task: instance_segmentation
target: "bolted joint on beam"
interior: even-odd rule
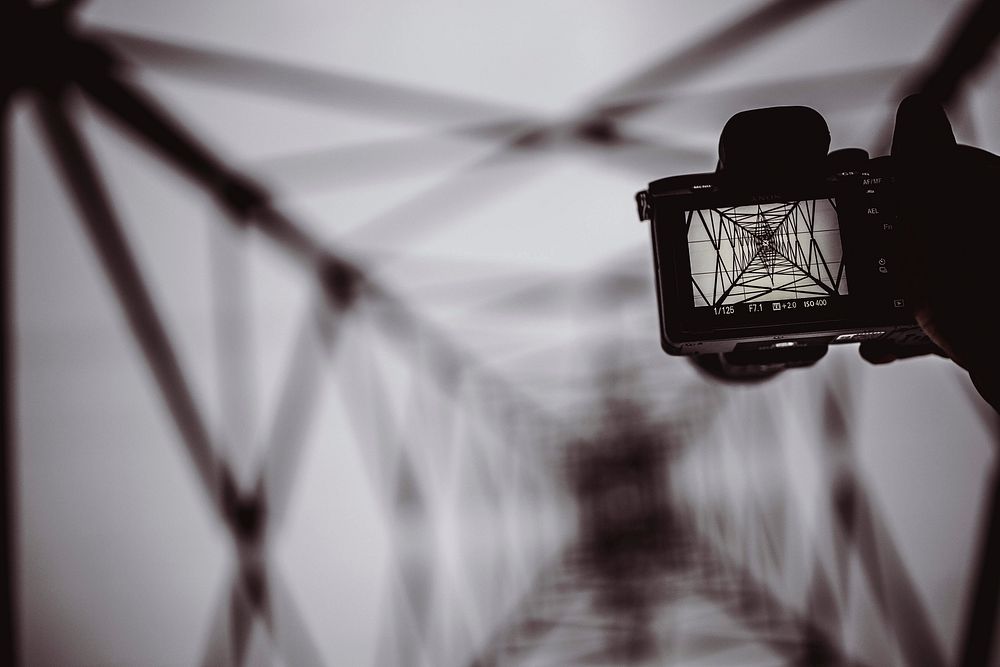
[[[79,3],[77,0],[64,0],[43,5],[24,6],[5,3],[4,9],[0,9],[0,58],[6,63],[14,63],[0,78],[0,86],[11,92],[27,89],[49,89],[66,87],[87,73],[110,71],[121,64],[120,59],[104,46],[81,35],[72,12]]]
[[[232,475],[227,474],[223,477],[221,499],[222,509],[224,518],[238,543],[243,546],[260,545],[263,541],[267,516],[265,496],[262,485],[258,485],[253,492],[247,493],[240,491]]]
[[[349,308],[355,301],[359,295],[363,279],[363,276],[359,270],[343,260],[329,255],[321,263],[319,270],[319,277],[325,294],[335,308],[342,310]]]
[[[220,173],[211,189],[222,207],[226,209],[237,221],[245,225],[253,218],[270,208],[270,196],[264,188],[246,178],[236,174]]]

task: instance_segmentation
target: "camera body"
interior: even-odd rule
[[[826,155],[800,169],[765,170],[741,169],[661,178],[636,195],[640,219],[650,221],[662,348],[671,355],[724,355],[730,364],[809,365],[826,351],[826,345],[878,340],[900,347],[928,350],[934,346],[916,324],[901,272],[902,251],[895,182],[890,156],[870,159],[862,149],[847,149]]]

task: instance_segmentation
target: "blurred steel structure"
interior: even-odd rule
[[[16,453],[13,280],[9,188],[9,122],[14,95],[28,93],[35,105],[48,148],[170,415],[211,512],[232,541],[236,562],[216,614],[203,665],[244,664],[258,621],[287,665],[321,665],[325,660],[270,554],[289,503],[322,373],[351,327],[368,327],[366,337],[353,333],[354,353],[379,336],[421,361],[417,393],[445,395],[503,447],[438,452],[433,464],[469,472],[461,457],[489,457],[483,487],[496,489],[495,521],[522,510],[517,497],[550,506],[572,501],[579,517],[575,540],[530,578],[532,591],[492,590],[498,598],[520,596],[508,615],[478,625],[458,611],[447,612],[449,627],[465,625],[459,641],[435,625],[426,537],[423,496],[450,483],[425,472],[403,445],[408,424],[392,420],[385,381],[375,366],[356,368],[342,391],[353,427],[371,447],[370,471],[390,513],[407,532],[398,545],[396,616],[379,664],[644,663],[663,653],[671,603],[692,596],[714,601],[743,623],[740,630],[691,638],[690,655],[749,642],[761,644],[789,665],[866,664],[842,649],[850,561],[856,558],[881,618],[893,631],[902,660],[911,665],[950,664],[889,531],[852,461],[850,404],[840,395],[848,379],[837,375],[822,388],[821,404],[834,578],[815,566],[804,612],[774,594],[766,574],[785,568],[775,516],[764,508],[746,508],[754,534],[733,528],[732,506],[701,513],[677,503],[668,474],[690,442],[722,442],[713,431],[728,428],[720,413],[741,408],[718,393],[693,391],[667,421],[633,401],[635,377],[609,378],[597,387],[607,394],[603,413],[591,423],[548,410],[463,348],[383,285],[366,262],[328,245],[275,203],[268,188],[228,164],[203,144],[135,81],[134,71],[147,64],[292,98],[334,103],[367,113],[414,115],[452,121],[446,131],[495,147],[464,172],[367,223],[356,235],[413,238],[447,222],[448,215],[432,216],[435,206],[472,206],[495,182],[469,186],[470,173],[528,155],[576,153],[652,178],[664,157],[686,149],[634,133],[625,121],[672,101],[670,88],[739,54],[747,46],[793,26],[837,0],[768,2],[688,47],[607,87],[579,109],[556,121],[489,103],[392,86],[117,31],[81,28],[74,20],[75,1],[42,5],[11,1],[3,6],[5,60],[20,64],[7,72],[0,95],[3,128],[0,251],[4,281],[2,306],[3,440],[0,469],[3,474],[3,651],[10,665],[24,661],[17,651],[16,563],[9,562],[17,536],[12,455]],[[313,303],[297,335],[260,460],[249,464],[209,427],[90,148],[75,119],[79,105],[99,110],[161,159],[212,196],[241,235],[256,234],[286,251],[316,286]],[[1000,4],[987,0],[972,4],[927,66],[902,78],[898,97],[916,88],[957,104],[962,83],[987,55],[1000,27]],[[956,665],[990,665],[1000,579],[1000,486],[994,472],[971,599]],[[244,412],[248,356],[241,325],[220,319],[219,328],[234,353],[222,361],[221,396],[234,433]],[[597,306],[631,295],[634,276],[613,268],[592,278]],[[549,303],[565,291],[559,284],[542,284],[513,295]],[[237,258],[218,297],[241,309]],[[506,546],[516,559],[516,540]]]

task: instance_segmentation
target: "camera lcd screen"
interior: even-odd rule
[[[708,308],[721,315],[808,308],[823,309],[849,293],[843,260],[843,246],[835,198],[822,198],[692,210],[684,211],[691,276],[693,305],[697,309]]]

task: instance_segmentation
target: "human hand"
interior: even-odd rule
[[[918,325],[950,358],[968,372],[979,393],[1000,412],[1000,314],[1000,211],[1000,156],[969,146],[957,144],[944,109],[924,96],[914,95],[905,99],[898,108],[891,152],[899,191],[899,227],[903,251],[903,275]],[[886,363],[910,354],[886,344],[874,341],[861,344],[860,354],[871,363]]]

